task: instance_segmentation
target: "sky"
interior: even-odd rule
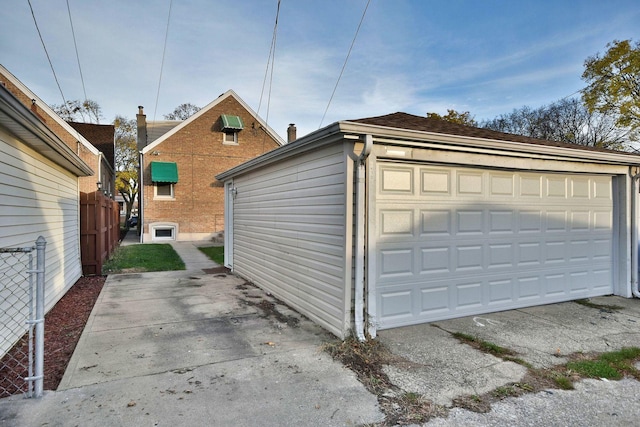
[[[203,107],[231,88],[284,139],[288,123],[296,123],[299,137],[337,121],[382,115],[400,111],[421,116],[430,111],[445,115],[448,109],[470,112],[478,121],[489,120],[525,105],[535,108],[578,93],[586,84],[581,78],[586,57],[605,52],[610,41],[627,39],[640,40],[640,5],[637,0],[369,0],[342,0],[281,0],[273,61],[269,61],[279,1],[275,0],[29,0],[63,95],[60,91],[39,37],[28,0],[4,0],[0,13],[0,62],[48,105],[86,98],[96,101],[102,107],[103,123],[111,123],[116,115],[134,119],[139,105],[143,106],[148,120],[161,120],[183,102]],[[336,83],[366,7],[364,18],[337,88]]]

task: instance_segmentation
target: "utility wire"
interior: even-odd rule
[[[77,45],[74,28],[69,4],[69,0],[66,1],[66,2],[71,29],[74,43],[75,50],[78,66],[82,85],[84,97],[85,102],[87,100],[87,96],[81,66]]]
[[[28,2],[34,22],[36,28],[41,42],[47,58],[55,80],[63,101],[64,108],[67,108],[67,102],[65,98],[62,90],[56,75],[53,65],[47,50],[42,36],[38,26],[34,11],[30,0]]]
[[[280,6],[280,0],[278,0],[277,9],[271,44],[266,68],[264,77],[263,82],[257,114],[259,115],[263,99],[267,77],[269,74],[269,68],[271,64],[271,72],[269,86],[269,90],[267,104],[266,123],[268,123],[268,119],[270,102],[273,74],[274,65],[275,57],[275,51],[277,35],[277,29],[279,16]]]
[[[170,0],[169,10],[166,28],[165,38],[161,66],[157,92],[155,105],[153,119],[155,122],[158,103],[161,84],[165,57],[169,28],[171,14],[172,4],[172,0]]]
[[[346,57],[343,65],[337,80],[330,98],[321,120],[318,128],[321,128],[328,110],[336,91],[346,66],[357,37],[364,19],[371,0],[368,0],[359,23]]]

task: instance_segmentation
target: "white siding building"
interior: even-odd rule
[[[79,205],[78,177],[92,175],[92,170],[78,157],[29,110],[0,85],[0,247],[32,247],[39,235],[46,239],[45,311],[49,310],[81,276]],[[0,315],[7,313],[6,307],[0,306]]]
[[[376,330],[490,312],[602,295],[638,296],[637,259],[637,184],[640,156],[539,140],[448,123],[402,113],[336,123],[216,176],[226,187],[225,263],[233,272],[262,287],[342,338],[352,329],[360,337],[376,335]]]

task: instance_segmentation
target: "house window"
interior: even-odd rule
[[[159,241],[176,240],[178,232],[178,224],[169,222],[158,222],[149,224],[149,228],[151,235],[152,241]]]
[[[155,198],[164,199],[174,199],[174,183],[154,182],[155,191],[155,195],[154,193]]]
[[[174,162],[151,162],[151,180],[154,184],[154,198],[161,199],[174,199],[174,184],[178,182],[178,175],[177,164]]]
[[[238,132],[231,130],[226,130],[225,129],[224,134],[223,144],[232,145],[238,145]]]
[[[227,115],[223,114],[220,119],[221,123],[221,127],[223,134],[223,144],[230,145],[238,145],[238,134],[244,127],[244,125],[241,117],[232,115]]]

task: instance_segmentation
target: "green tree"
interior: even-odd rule
[[[426,114],[427,118],[434,118],[450,122],[468,126],[477,127],[478,125],[474,118],[469,111],[461,112],[451,109],[447,109],[447,115],[442,116],[437,113],[430,112]]]
[[[201,108],[193,104],[189,103],[184,103],[175,108],[173,112],[163,116],[167,120],[185,120],[200,110]]]
[[[103,119],[102,112],[100,105],[95,101],[87,99],[83,101],[77,100],[71,100],[67,101],[63,104],[57,105],[52,105],[51,108],[62,118],[66,121],[71,121],[78,122],[99,124],[101,119]]]
[[[138,193],[138,188],[139,179],[138,174],[139,156],[136,139],[137,133],[137,124],[135,120],[130,120],[121,116],[116,116],[114,121],[115,131],[115,157],[116,179],[115,185],[116,189],[122,196],[124,200],[126,209],[126,222],[130,218],[134,203]]]
[[[608,49],[604,55],[597,54],[586,59],[584,65],[585,69],[581,77],[589,84],[582,92],[583,99],[590,111],[595,111],[615,117],[616,123],[619,127],[627,128],[631,131],[629,137],[633,140],[638,140],[640,135],[640,41],[633,44],[631,40],[615,41],[606,45]]]

